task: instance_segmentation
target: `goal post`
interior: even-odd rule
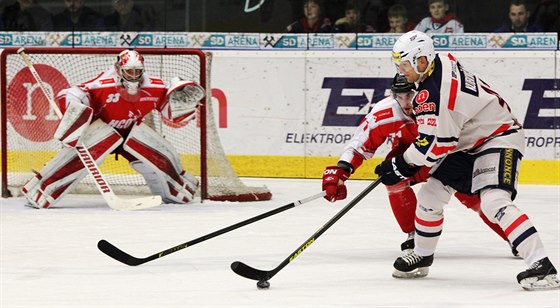
[[[248,201],[269,200],[272,195],[267,187],[247,187],[237,176],[224,153],[213,114],[210,78],[212,54],[198,49],[174,48],[136,49],[143,55],[147,74],[169,82],[173,76],[198,82],[206,90],[206,96],[194,119],[180,123],[173,123],[163,118],[156,110],[144,118],[145,122],[173,145],[180,155],[183,168],[200,179],[200,188],[198,194],[203,199],[226,201]],[[21,187],[31,177],[34,170],[39,171],[62,147],[60,142],[52,139],[59,120],[33,78],[30,71],[17,53],[18,48],[5,48],[0,53],[0,99],[1,171],[2,197],[18,195]],[[62,89],[87,81],[114,65],[117,55],[125,48],[26,48],[26,52],[43,80],[47,89],[53,96]],[[123,158],[113,154],[106,158],[100,168],[118,194],[149,194],[148,188],[142,176],[134,171]],[[88,175],[78,187],[74,193],[96,193],[93,179]]]

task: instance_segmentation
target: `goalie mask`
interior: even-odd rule
[[[144,60],[142,56],[136,51],[132,50],[124,50],[117,56],[117,60],[115,64],[115,68],[118,75],[121,79],[122,84],[126,89],[129,94],[134,95],[138,94],[138,89],[141,82],[144,71]]]

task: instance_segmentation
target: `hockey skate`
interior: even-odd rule
[[[403,257],[413,253],[415,245],[414,242],[414,232],[410,232],[412,233],[409,233],[406,241],[404,241],[401,245],[401,249]]]
[[[547,257],[535,262],[526,270],[518,274],[517,277],[518,282],[522,287],[524,289],[529,291],[542,290],[547,290],[551,289],[560,288],[560,282],[557,277],[557,271],[548,258]]]
[[[402,278],[406,279],[419,278],[426,277],[429,272],[429,266],[431,266],[433,262],[433,255],[427,256],[419,256],[413,252],[405,256],[397,258],[393,265],[395,269],[392,275],[395,278]]]

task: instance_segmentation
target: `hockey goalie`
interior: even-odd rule
[[[192,117],[205,94],[203,88],[194,82],[173,78],[168,85],[160,79],[149,76],[145,71],[143,56],[134,50],[124,50],[118,55],[115,65],[92,80],[60,91],[56,98],[63,114],[53,138],[61,141],[64,146],[62,150],[38,172],[21,189],[27,200],[27,206],[38,208],[49,208],[70,192],[88,173],[73,147],[81,144],[88,149],[98,165],[109,155],[113,153],[125,158],[133,169],[143,176],[152,194],[161,196],[164,203],[187,203],[191,201],[199,184],[197,178],[183,170],[178,154],[171,144],[143,122],[143,118],[154,110],[160,112],[163,117],[173,122],[180,122]]]

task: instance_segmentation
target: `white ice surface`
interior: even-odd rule
[[[393,261],[400,254],[399,245],[405,238],[392,215],[384,187],[378,187],[343,217],[294,260],[270,280],[270,290],[257,290],[255,282],[239,276],[230,270],[232,261],[242,261],[258,269],[271,270],[278,265],[362,190],[368,185],[368,181],[348,181],[348,199],[331,204],[321,199],[300,206],[136,267],[130,267],[109,258],[95,247],[100,239],[105,239],[134,256],[145,257],[286,204],[319,193],[320,180],[244,179],[247,184],[256,186],[267,185],[273,193],[272,201],[251,203],[207,202],[184,205],[164,205],[153,209],[133,212],[118,212],[109,209],[100,196],[70,195],[53,209],[37,210],[25,207],[21,198],[1,199],[1,300],[0,307],[556,307],[560,307],[560,291],[526,292],[516,283],[516,274],[526,268],[524,261],[512,258],[508,245],[484,225],[477,215],[454,200],[446,207],[444,229],[428,278],[413,280],[398,280],[391,277]],[[560,264],[560,186],[522,185],[516,204],[527,213],[539,232],[551,260],[558,268]]]

